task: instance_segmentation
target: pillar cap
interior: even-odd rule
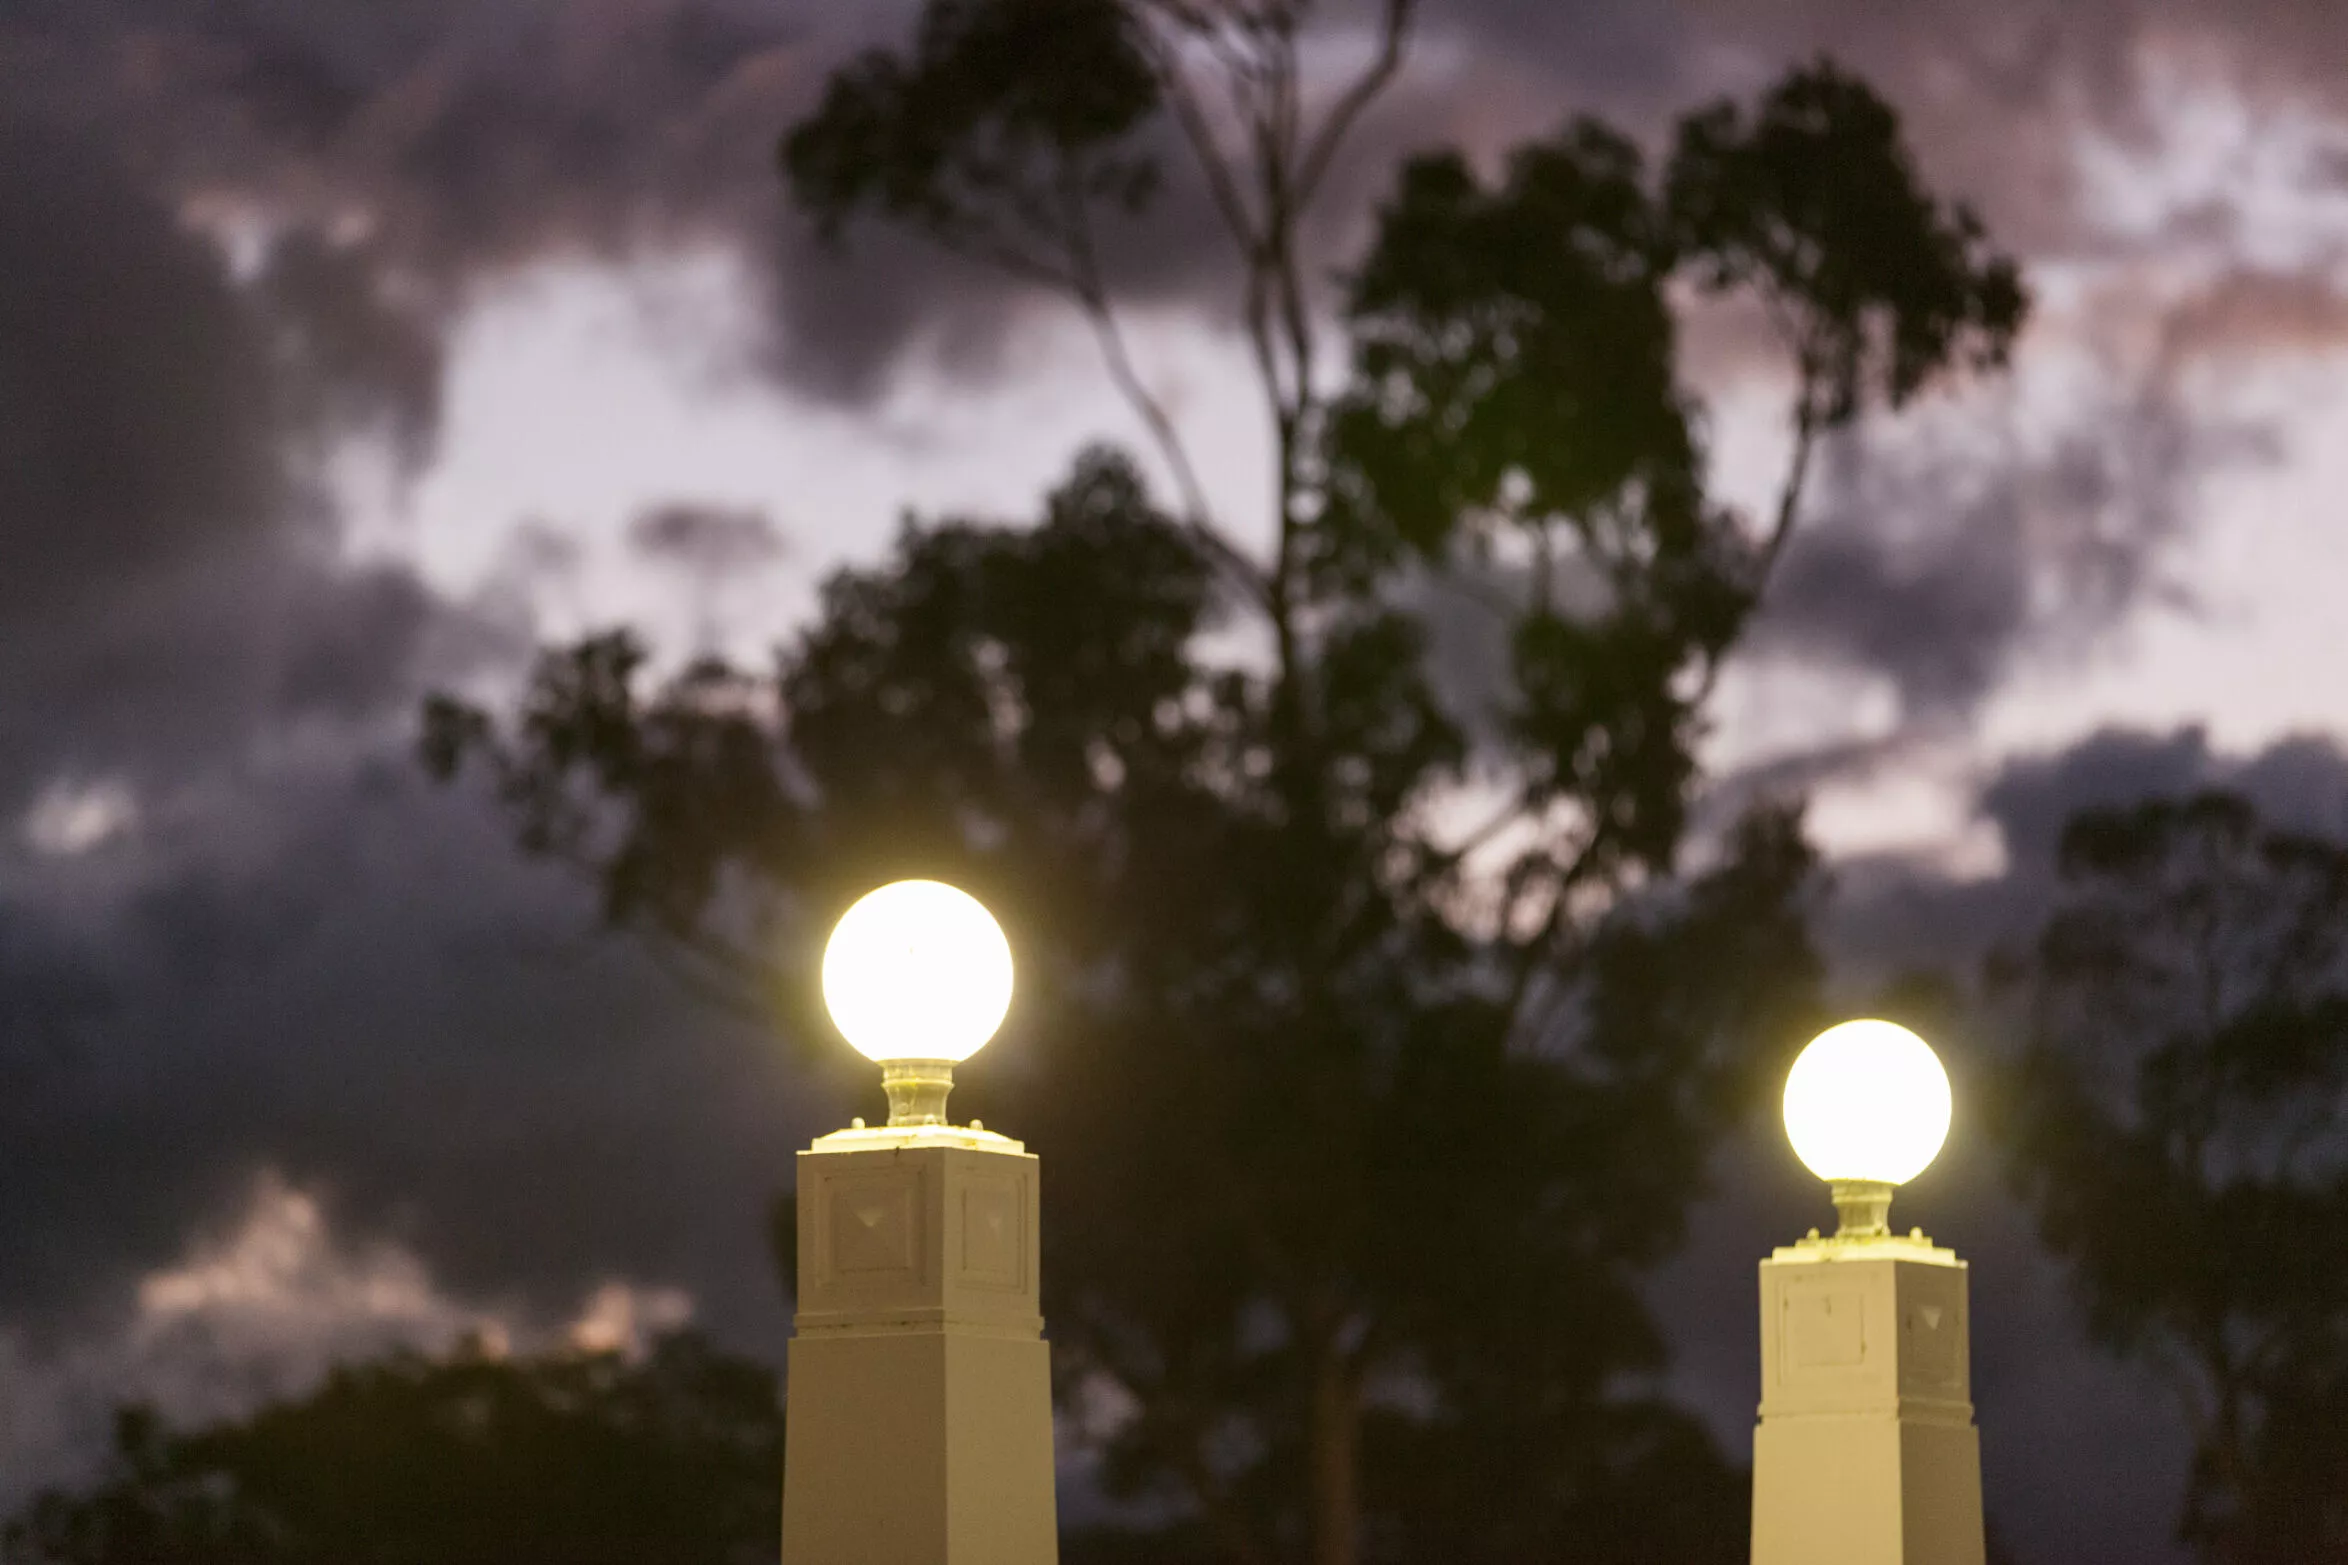
[[[1877,1260],[1882,1259],[1920,1261],[1963,1268],[1966,1264],[1953,1250],[1936,1244],[1917,1227],[1905,1235],[1823,1236],[1815,1229],[1793,1245],[1774,1248],[1770,1260],[1778,1262],[1823,1262]]]
[[[848,1152],[927,1147],[950,1147],[1018,1154],[1026,1152],[1022,1142],[973,1125],[928,1124],[866,1127],[860,1120],[855,1126],[819,1137],[808,1148],[814,1153]]]

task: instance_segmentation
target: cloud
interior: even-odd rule
[[[66,857],[29,856],[0,873],[0,1227],[10,1235],[10,1264],[0,1276],[0,1371],[11,1387],[0,1487],[61,1475],[91,1452],[110,1402],[135,1393],[196,1417],[303,1384],[330,1358],[501,1327],[512,1340],[626,1345],[690,1315],[734,1349],[778,1357],[789,1319],[766,1236],[766,1203],[792,1182],[792,1149],[849,1116],[850,1061],[832,1079],[796,1060],[789,1040],[702,1013],[636,949],[594,936],[590,900],[563,870],[521,863],[485,800],[420,780],[402,746],[354,759],[338,748],[246,768],[231,786]]]
[[[198,1238],[178,1262],[149,1272],[137,1283],[132,1323],[120,1347],[143,1365],[137,1383],[180,1419],[213,1419],[303,1388],[335,1361],[374,1356],[399,1345],[438,1350],[473,1335],[499,1349],[511,1344],[512,1331],[502,1316],[443,1295],[417,1256],[386,1240],[350,1242],[332,1232],[320,1201],[269,1171],[257,1179],[250,1201],[227,1232]]]
[[[1901,855],[1840,862],[1826,928],[1839,972],[1858,985],[1887,979],[1906,967],[1924,964],[1965,977],[1997,942],[2033,937],[2055,894],[2055,852],[2065,823],[2084,807],[2125,805],[2217,787],[2239,790],[2276,824],[2348,839],[2348,754],[2331,735],[2288,736],[2244,755],[2213,748],[2205,729],[2188,727],[2163,734],[2119,727],[2099,730],[2057,750],[2009,758],[1983,780],[1977,796],[1979,817],[1994,831],[2005,862],[2000,872],[1984,877],[1956,877]]]
[[[444,358],[438,323],[421,303],[387,295],[382,268],[361,244],[332,245],[314,232],[297,231],[281,238],[270,250],[258,289],[276,341],[283,411],[326,441],[377,432],[388,441],[402,474],[411,475],[429,463],[441,425]]]
[[[527,618],[441,597],[407,566],[351,559],[322,466],[356,440],[417,461],[437,429],[442,368],[428,313],[374,240],[322,226],[254,233],[185,205],[152,165],[58,111],[49,122],[0,121],[0,703],[0,1142],[10,1149],[0,1215],[12,1241],[0,1301],[13,1351],[46,1362],[271,1169],[364,1232],[394,1239],[450,1298],[570,1302],[613,1276],[644,1276],[715,1299],[708,1318],[752,1342],[782,1325],[761,1219],[803,1112],[777,1045],[700,1019],[637,952],[592,943],[590,897],[560,872],[521,863],[483,799],[431,789],[411,758],[416,702],[428,686],[514,668],[529,646]],[[127,70],[141,48],[173,49],[172,11],[114,40]],[[1,74],[21,66],[23,4],[0,4]],[[650,1297],[596,1315],[605,1334],[674,1310]],[[282,7],[270,24],[305,30],[306,7]]]
[[[641,510],[628,526],[628,542],[640,555],[702,575],[715,577],[762,567],[780,558],[785,551],[784,539],[769,516],[760,508],[703,502],[669,501]]]
[[[181,181],[376,227],[405,254],[459,270],[568,248],[756,240],[781,207],[770,156],[776,133],[813,103],[830,68],[864,46],[904,44],[918,9],[914,3],[772,5],[746,0],[500,0],[464,8],[439,0],[189,9],[164,0],[94,0],[16,9],[12,97],[71,120],[114,109],[140,148]],[[2059,166],[2078,127],[2142,118],[2140,67],[2147,55],[2208,54],[2246,84],[2333,85],[2308,63],[2345,29],[2334,7],[2290,1],[2185,11],[2140,0],[2006,0],[1985,10],[1934,3],[1893,16],[1846,0],[1814,0],[1756,10],[1704,0],[1654,6],[1618,0],[1465,0],[1429,10],[1421,79],[1441,69],[1432,55],[1465,49],[1488,75],[1545,78],[1516,134],[1545,129],[1563,106],[1587,104],[1655,122],[1712,90],[1747,90],[1785,63],[1832,48],[1888,84],[1915,117],[1929,156],[1981,174],[1957,182],[1977,194],[2012,200],[2024,161]],[[1476,94],[1426,95],[1409,110],[1420,142],[1477,119]],[[1127,256],[1140,265],[1187,252],[1183,222]],[[954,288],[951,267],[926,274],[949,286],[933,303],[994,308],[981,289]],[[814,299],[838,298],[871,275],[868,265],[824,276]],[[1324,7],[1337,34],[1364,19],[1361,5]],[[797,327],[847,327],[805,315]],[[79,67],[67,90],[58,65]]]
[[[66,136],[9,118],[0,124],[0,284],[0,411],[0,612],[15,629],[89,615],[96,595],[267,532],[287,504],[267,363],[217,255],[101,154]]]
[[[164,0],[88,0],[0,10],[0,91],[32,116],[117,139],[165,192],[245,225],[340,236],[341,254],[449,310],[478,279],[561,255],[631,256],[715,249],[740,259],[768,322],[764,336],[728,350],[803,391],[850,402],[870,398],[909,360],[980,376],[995,372],[1039,301],[1029,292],[883,225],[867,225],[845,257],[816,244],[785,198],[772,156],[779,133],[815,105],[830,70],[863,47],[905,45],[919,8],[912,0],[779,6],[753,0],[400,0],[191,8]],[[2337,9],[2285,1],[2184,11],[2139,0],[2012,0],[1960,12],[1940,0],[1897,16],[1835,0],[1766,6],[1462,0],[1428,11],[1425,47],[1332,189],[1315,248],[1333,262],[1349,254],[1401,151],[1459,137],[1486,144],[1545,133],[1573,109],[1605,111],[1654,136],[1699,97],[1755,88],[1784,65],[1830,48],[1882,82],[1904,108],[1933,177],[1985,203],[1997,232],[2040,257],[2091,242],[2074,147],[2080,133],[2144,131],[2146,60],[2209,56],[2250,91],[2330,89],[2305,62],[2339,53]],[[1164,126],[1155,131],[1172,180],[1155,213],[1110,231],[1111,274],[1131,302],[1196,308],[1227,324],[1236,303],[1218,226],[1185,154]],[[1366,10],[1334,4],[1325,51],[1337,63]]]
[[[2278,363],[2348,352],[2348,286],[2329,272],[2231,264],[2191,269],[2182,281],[2120,274],[2039,325],[2015,382],[1844,435],[1826,446],[1817,485],[1756,626],[1750,656],[1881,677],[1894,687],[1901,725],[1934,727],[1965,718],[2023,664],[2074,660],[2094,650],[2145,604],[2193,607],[2192,586],[2173,568],[2200,521],[2202,498],[2215,479],[2284,460],[2293,440],[2287,416],[2237,399]]]
[[[2026,658],[2079,655],[2146,601],[2176,601],[2181,592],[2164,563],[2189,532],[2199,488],[2217,469],[2271,449],[2255,431],[2214,426],[2158,393],[2094,405],[2048,435],[2018,425],[1899,445],[1845,442],[1832,451],[1813,517],[1797,531],[1755,627],[1750,653],[1881,676],[1897,690],[1901,722],[1936,722],[1965,715]]]
[[[2203,728],[2187,727],[2164,735],[2126,729],[2105,729],[2056,752],[2019,758],[2006,764],[1982,791],[1982,811],[2000,830],[2010,859],[2024,868],[2050,869],[2062,826],[2076,810],[2091,806],[2124,805],[2216,787],[2242,791],[2271,822],[2300,830],[2348,836],[2348,754],[2329,736],[2303,735],[2281,739],[2249,755],[2230,755],[2212,748]]]
[[[394,1240],[339,1231],[321,1198],[270,1170],[259,1175],[223,1225],[192,1235],[177,1257],[145,1273],[104,1311],[91,1310],[74,1336],[42,1346],[0,1329],[0,1374],[11,1391],[0,1411],[0,1511],[12,1511],[35,1489],[84,1477],[103,1456],[111,1414],[123,1401],[140,1401],[181,1427],[237,1417],[266,1402],[304,1393],[333,1366],[404,1348],[439,1354],[468,1339],[498,1354],[562,1345],[641,1356],[654,1336],[690,1321],[694,1302],[680,1290],[605,1280],[568,1317],[545,1314],[524,1301],[464,1298],[447,1291],[419,1256]]]
[[[10,118],[0,126],[0,442],[0,619],[10,631],[0,674],[0,818],[13,839],[38,799],[52,801],[42,829],[63,826],[55,788],[145,800],[289,730],[362,728],[407,703],[420,679],[455,671],[515,640],[511,630],[437,598],[404,566],[354,567],[340,559],[337,519],[317,477],[329,441],[381,430],[402,446],[428,442],[437,418],[438,349],[395,311],[361,296],[333,253],[280,245],[257,292],[237,284],[221,251],[187,227],[103,148]]]
[[[88,74],[67,87],[24,76],[17,99],[69,124],[89,101],[118,114],[126,146],[186,194],[265,200],[267,215],[355,227],[429,272],[534,258],[550,248],[622,246],[730,208],[770,152],[776,88],[792,89],[803,30],[782,7],[717,0],[495,0],[476,6],[437,0],[335,0],[313,5],[268,3],[190,10],[169,0],[94,0],[85,6],[45,8],[17,29],[18,58],[74,59]]]
[[[2172,382],[2209,368],[2337,353],[2348,348],[2348,284],[2329,264],[2293,270],[2246,265],[2229,267],[2170,311],[2163,323],[2156,364],[2159,374]]]
[[[137,798],[118,778],[81,786],[59,777],[41,794],[25,817],[23,834],[26,844],[43,855],[72,856],[88,852],[134,826],[139,813]]]
[[[0,92],[31,116],[108,141],[152,175],[154,190],[235,230],[335,235],[343,276],[300,278],[335,303],[365,291],[402,290],[447,318],[481,281],[553,258],[587,255],[610,261],[715,250],[738,259],[769,325],[766,338],[731,347],[729,357],[818,394],[854,401],[874,394],[897,357],[920,347],[945,365],[985,363],[1023,310],[1021,290],[885,228],[860,236],[852,258],[830,253],[788,208],[773,156],[779,134],[814,104],[831,63],[910,28],[910,5],[786,7],[755,0],[379,0],[191,9],[165,0],[91,0],[85,5],[0,9]]]
[[[616,1352],[640,1357],[660,1335],[684,1327],[694,1314],[692,1296],[677,1288],[644,1289],[613,1281],[597,1288],[562,1334],[565,1344],[586,1352]]]
[[[2076,153],[2083,135],[2156,147],[2174,126],[2179,98],[2196,86],[2238,95],[2259,108],[2296,109],[2335,119],[2348,114],[2348,94],[2330,63],[2348,55],[2348,13],[2324,0],[2256,0],[2219,6],[2177,5],[2161,0],[1927,0],[1893,10],[1857,0],[1800,0],[1758,8],[1728,0],[1681,0],[1675,8],[1722,84],[1744,90],[1791,61],[1829,52],[1869,77],[1899,105],[1928,175],[1979,204],[1995,232],[2040,260],[2104,247]]]
[[[723,652],[735,623],[726,610],[766,583],[789,551],[783,535],[763,508],[709,502],[667,501],[644,508],[628,523],[628,545],[640,559],[678,574],[685,589],[692,622],[693,651],[698,655]],[[744,637],[753,645],[772,632],[771,617],[754,614]]]

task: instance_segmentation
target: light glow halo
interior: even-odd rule
[[[1891,1022],[1870,1019],[1847,1022],[1828,1030],[1809,1043],[1788,1074],[1782,1110],[1790,1141],[1803,1163],[1820,1179],[1906,1183],[1928,1166],[1944,1144],[1951,1120],[1952,1098],[1947,1074],[1930,1046],[1912,1031]]]
[[[1013,986],[1012,955],[1001,929],[983,905],[963,891],[935,880],[904,880],[866,894],[841,917],[826,946],[821,982],[827,1009],[849,1043],[874,1062],[910,1059],[963,1061],[991,1039],[1007,1011]]]

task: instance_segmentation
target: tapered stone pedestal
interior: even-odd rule
[[[787,1389],[782,1565],[1057,1565],[1049,1364],[1038,1304],[1037,1161],[1015,1141],[979,1130],[927,1125],[838,1132],[798,1155],[798,1302]]]
[[[1984,1555],[1979,1447],[1970,1398],[1967,1267],[1961,1259],[1917,1236],[1811,1239],[1777,1251],[1760,1265],[1763,1389],[1754,1455],[1752,1565],[1982,1565]]]

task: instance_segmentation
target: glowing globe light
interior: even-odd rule
[[[1000,928],[982,904],[957,888],[935,881],[908,880],[881,887],[856,902],[837,924],[825,951],[821,980],[827,1008],[850,1045],[875,1062],[912,1060],[958,1062],[967,1059],[994,1035],[1008,1009],[1013,983],[1011,952]]]
[[[1835,1026],[1816,1038],[1800,1055],[1787,1078],[1783,1102],[1784,1121],[1796,1154],[1821,1180],[1896,1185],[1910,1180],[1932,1162],[1945,1141],[1953,1108],[1946,1070],[1926,1042],[1904,1027],[1882,1020],[1858,1020]]]

